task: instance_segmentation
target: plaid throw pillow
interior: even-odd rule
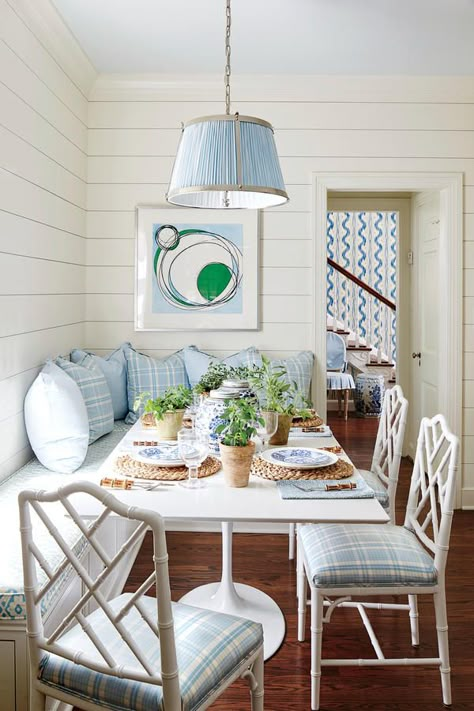
[[[99,367],[92,361],[84,365],[79,365],[59,356],[55,362],[62,370],[74,380],[79,387],[87,410],[89,422],[89,445],[104,435],[112,431],[114,424],[114,416],[111,395],[105,378]]]
[[[278,359],[270,361],[272,368],[283,367],[286,371],[286,378],[289,383],[296,383],[297,391],[302,397],[297,399],[296,404],[301,407],[304,403],[302,399],[310,397],[310,389],[312,377],[314,361],[314,354],[310,351],[303,351],[295,356],[284,359]]]
[[[134,403],[137,397],[143,392],[149,393],[151,398],[155,398],[163,393],[171,386],[183,385],[189,388],[189,383],[186,373],[184,361],[181,350],[164,359],[157,359],[138,352],[130,346],[124,346],[124,350],[127,361],[127,368],[128,372],[127,379],[128,404],[129,412],[124,422],[132,425],[143,412],[143,406],[134,411]]]

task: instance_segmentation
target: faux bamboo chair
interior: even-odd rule
[[[31,664],[31,711],[44,711],[47,696],[85,710],[127,708],[135,710],[194,711],[208,708],[233,681],[240,677],[248,678],[250,686],[252,711],[263,711],[263,635],[261,625],[248,620],[184,605],[170,603],[169,570],[163,519],[157,512],[124,505],[111,493],[90,482],[75,482],[53,491],[23,491],[19,498],[29,648]],[[154,569],[133,594],[127,593],[108,601],[103,591],[123,557],[129,554],[147,528],[151,529],[153,537]],[[83,594],[50,636],[45,638],[41,616],[41,602],[58,577],[72,571],[81,579]],[[50,502],[60,502],[82,533],[92,554],[100,560],[102,570],[93,580],[84,564],[87,557],[71,550],[49,518],[46,509]],[[96,537],[102,523],[111,513],[137,522],[137,527],[114,557],[109,556]],[[34,535],[37,520],[36,514],[64,553],[65,562],[53,571],[35,544]],[[100,516],[88,527],[74,510],[74,496],[84,492],[102,504]],[[38,584],[37,565],[46,573],[46,583]],[[97,609],[87,615],[90,603]]]
[[[298,639],[303,642],[305,635],[307,580],[311,589],[311,710],[319,710],[321,666],[357,666],[430,665],[440,668],[443,703],[451,705],[451,692],[445,586],[445,571],[452,520],[459,447],[458,439],[450,431],[443,416],[438,415],[431,419],[424,418],[421,423],[404,525],[322,524],[300,526],[298,539],[299,559],[304,562],[299,573],[298,589],[299,599]],[[394,659],[385,657],[366,613],[366,609],[384,607],[378,603],[347,602],[352,596],[401,595],[433,595],[438,641],[438,657]],[[359,607],[376,654],[377,659],[321,659],[323,623],[328,623],[335,608],[340,605]],[[399,609],[408,609],[409,605],[399,605]]]
[[[373,490],[380,503],[389,513],[391,523],[395,525],[395,509],[396,495],[403,444],[407,420],[408,403],[400,386],[396,385],[386,390],[381,413],[370,471],[366,470],[359,470],[359,472]]]
[[[386,390],[383,403],[370,470],[358,470],[362,476],[374,491],[375,495],[383,507],[388,511],[391,523],[395,524],[395,511],[396,495],[403,444],[407,420],[408,402],[404,396],[402,389],[398,384]],[[297,531],[295,524],[290,524],[289,533],[289,558],[293,560],[295,553],[295,538]]]

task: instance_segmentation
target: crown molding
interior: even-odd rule
[[[474,103],[474,82],[471,76],[349,76],[315,75],[232,75],[231,84],[232,100],[235,105],[240,101],[350,102],[427,103]],[[220,101],[224,104],[224,86],[222,75],[136,74],[98,74],[89,96],[90,101]]]
[[[41,43],[54,58],[68,76],[87,98],[97,76],[97,71],[68,27],[50,0],[5,0],[25,23]]]

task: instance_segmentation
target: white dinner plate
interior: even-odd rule
[[[260,457],[273,464],[290,468],[301,469],[312,469],[332,465],[338,460],[338,456],[331,452],[315,448],[305,447],[290,447],[286,446],[267,450],[262,453]]]
[[[131,458],[143,463],[152,464],[168,467],[181,466],[185,463],[180,455],[177,444],[161,444],[156,446],[140,447],[130,453]]]

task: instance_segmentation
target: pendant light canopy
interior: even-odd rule
[[[259,209],[279,205],[288,201],[277,153],[271,124],[259,118],[230,114],[230,0],[226,0],[226,66],[225,70],[226,114],[196,118],[184,124],[167,195],[167,201],[178,206],[213,209],[231,208]]]

